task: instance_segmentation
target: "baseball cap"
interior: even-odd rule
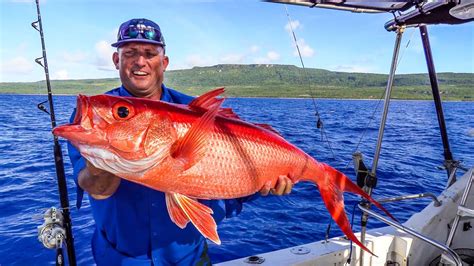
[[[126,43],[133,42],[139,42],[155,44],[165,47],[165,42],[159,26],[159,25],[152,21],[144,18],[140,18],[138,19],[132,19],[121,24],[117,36],[117,42],[110,45],[113,47],[118,47]]]

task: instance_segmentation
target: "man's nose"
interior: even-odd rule
[[[142,55],[138,55],[137,59],[136,60],[136,64],[140,66],[144,66],[146,63],[146,58]]]

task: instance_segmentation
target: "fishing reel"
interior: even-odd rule
[[[38,226],[38,239],[46,248],[53,249],[58,249],[62,248],[63,242],[66,237],[66,232],[63,226],[64,222],[63,221],[63,216],[61,211],[54,207],[52,207],[46,211],[44,215],[44,222],[42,226]]]

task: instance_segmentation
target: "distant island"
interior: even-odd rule
[[[226,87],[226,97],[268,97],[291,98],[306,98],[310,97],[323,98],[379,99],[383,95],[387,80],[387,75],[381,74],[336,72],[327,70],[310,68],[304,69],[291,65],[258,64],[246,65],[227,64],[204,67],[195,67],[191,69],[167,71],[165,75],[165,85],[191,95],[199,95],[216,87]],[[474,101],[474,73],[438,73],[438,79],[441,93],[443,100],[457,100]],[[399,99],[432,99],[429,79],[427,74],[400,74],[395,77],[392,98]],[[54,94],[99,94],[121,85],[119,79],[85,79],[83,80],[53,80],[51,83]],[[37,82],[6,82],[0,83],[0,94],[46,94],[46,86],[44,81]]]

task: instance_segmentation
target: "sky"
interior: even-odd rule
[[[301,66],[290,29],[285,5],[262,2],[255,0],[153,0],[132,1],[124,0],[40,0],[48,63],[51,79],[90,79],[119,77],[111,60],[114,49],[109,45],[115,41],[119,24],[132,18],[147,18],[159,23],[166,42],[166,52],[170,59],[168,70],[186,69],[198,66],[209,66],[219,64],[285,64]],[[384,24],[392,18],[391,14],[362,14],[318,8],[311,8],[287,5],[292,27],[295,33],[305,67],[347,72],[389,73],[396,34],[384,30]],[[29,25],[37,19],[36,6],[34,0],[0,0],[0,82],[24,82],[45,80],[44,72],[33,60],[42,55],[40,35]],[[460,25],[435,25],[428,27],[434,60],[437,72],[453,72],[474,73],[474,22]],[[403,36],[397,73],[426,73],[427,69],[418,29],[409,28]]]

